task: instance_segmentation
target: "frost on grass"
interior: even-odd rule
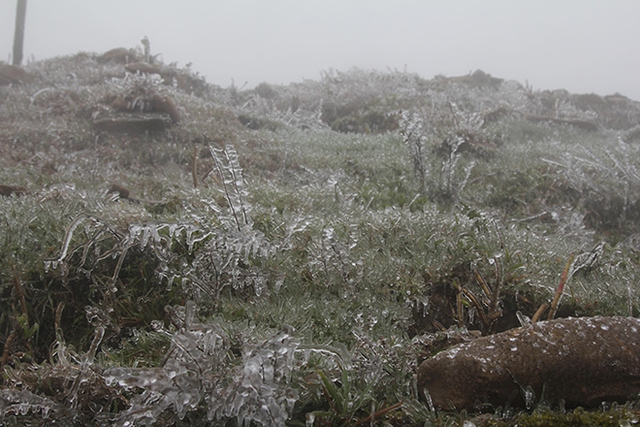
[[[107,219],[94,215],[80,215],[68,226],[59,255],[44,261],[45,271],[57,270],[65,277],[74,269],[95,279],[101,271],[98,266],[113,265],[109,278],[94,280],[102,288],[101,292],[106,295],[116,295],[120,290],[117,285],[126,257],[134,248],[157,263],[156,274],[170,289],[175,283],[179,283],[183,291],[198,302],[208,301],[216,304],[223,289],[230,287],[235,291],[251,290],[258,296],[266,293],[269,274],[253,261],[272,257],[279,247],[272,243],[258,230],[254,229],[251,216],[252,206],[248,201],[248,193],[237,153],[232,146],[222,149],[209,148],[214,160],[213,172],[219,176],[220,190],[225,202],[222,207],[211,194],[203,195],[197,203],[214,215],[197,214],[188,206],[185,216],[179,220],[166,222],[160,221],[132,222],[125,227]]]
[[[105,329],[101,322],[91,318],[93,311],[89,306],[86,313],[87,318],[95,327],[94,336],[88,351],[84,353],[75,352],[65,341],[60,327],[56,328],[57,339],[53,347],[53,362],[38,365],[5,367],[5,385],[9,387],[0,390],[0,423],[7,417],[31,415],[45,419],[51,418],[53,422],[74,420],[80,422],[87,421],[87,411],[90,410],[96,420],[104,418],[105,408],[108,404],[112,391],[106,385],[99,369],[94,363],[96,354],[104,336]],[[63,306],[59,305],[57,313],[56,323],[58,326]],[[42,396],[43,392],[51,396],[46,397]]]
[[[637,223],[640,219],[637,213],[637,207],[640,202],[640,194],[638,190],[640,183],[640,166],[638,162],[638,146],[628,144],[620,137],[617,143],[613,143],[599,152],[583,145],[578,145],[576,151],[564,153],[560,166],[566,179],[582,198],[582,204],[586,212],[585,223],[597,229],[620,229],[631,223]]]
[[[142,393],[132,398],[130,408],[118,417],[116,425],[129,426],[136,424],[152,425],[164,411],[172,411],[182,420],[189,411],[197,410],[200,406],[206,408],[208,420],[219,420],[237,417],[239,425],[248,425],[252,422],[265,426],[282,426],[291,415],[294,403],[298,398],[298,392],[288,385],[293,371],[298,340],[291,335],[292,331],[286,328],[259,344],[243,345],[241,362],[235,360],[230,350],[231,339],[219,325],[195,322],[195,303],[189,302],[184,309],[179,307],[169,311],[173,317],[173,322],[182,326],[171,338],[172,345],[167,354],[165,363],[160,368],[114,368],[103,373],[108,384],[116,383],[128,390],[142,389]]]

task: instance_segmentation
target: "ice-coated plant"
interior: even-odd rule
[[[242,119],[248,127],[258,129],[268,129],[273,130],[287,126],[303,129],[321,129],[326,128],[326,124],[322,122],[322,103],[306,108],[300,108],[299,101],[296,95],[283,94],[288,100],[279,99],[279,91],[272,89],[270,85],[262,84],[256,90],[259,94],[253,94],[241,105],[236,107],[242,116]],[[273,95],[269,96],[263,95],[265,91]],[[263,87],[263,92],[258,89]]]
[[[617,143],[602,147],[591,147],[579,145],[573,150],[565,152],[562,156],[562,161],[557,163],[570,185],[581,195],[581,204],[586,211],[585,222],[591,227],[605,229],[622,229],[625,224],[637,223],[640,219],[639,215],[635,213],[635,208],[640,202],[640,177],[637,146],[627,144],[622,138],[618,138]],[[630,231],[636,231],[637,227],[632,227]]]
[[[417,112],[413,112],[403,111],[401,124],[403,139],[409,151],[413,164],[414,171],[421,190],[423,193],[427,184],[427,180],[429,172],[426,162],[427,162],[426,156],[428,151],[426,133],[424,129],[424,124],[422,119]]]
[[[214,168],[210,173],[218,174],[221,193],[226,203],[221,206],[213,197],[203,197],[198,203],[207,207],[214,216],[210,219],[197,214],[180,221],[165,222],[161,221],[132,222],[125,228],[112,224],[107,220],[94,215],[81,215],[68,226],[58,257],[45,260],[46,271],[57,269],[65,278],[73,268],[83,272],[89,277],[98,274],[98,266],[116,259],[109,279],[94,281],[106,297],[118,293],[117,285],[125,259],[130,251],[134,249],[143,252],[157,263],[155,270],[159,278],[166,281],[167,289],[179,281],[182,291],[188,293],[199,302],[206,301],[217,305],[221,291],[229,286],[236,291],[249,289],[259,296],[266,291],[269,273],[252,262],[258,259],[267,259],[275,253],[277,246],[269,241],[260,231],[254,229],[251,217],[251,205],[248,201],[246,186],[236,151],[231,146],[222,150],[210,148],[214,161]]]
[[[437,136],[428,127],[419,113],[404,111],[400,123],[402,135],[411,157],[416,177],[419,183],[420,192],[432,199],[446,202],[458,199],[467,184],[475,163],[472,159],[461,169],[459,163],[462,156],[461,146],[468,143],[465,137],[466,128],[470,127],[475,128],[478,124],[476,116],[462,124],[456,118],[454,130],[449,133],[441,145],[442,153],[437,155],[438,145],[432,141]],[[455,118],[459,115],[452,110]]]
[[[242,345],[242,360],[238,360],[230,350],[233,338],[219,324],[199,323],[195,321],[196,303],[188,302],[185,307],[168,308],[173,323],[180,327],[175,333],[169,333],[172,343],[162,366],[157,368],[113,368],[104,372],[105,381],[111,385],[116,383],[128,391],[139,389],[144,390],[132,399],[130,407],[116,418],[116,426],[151,425],[166,411],[172,411],[181,421],[188,412],[197,410],[201,406],[206,409],[207,419],[219,421],[237,417],[238,426],[248,426],[254,423],[263,426],[284,426],[286,420],[290,418],[294,404],[298,398],[298,392],[289,386],[292,372],[296,365],[295,355],[299,342],[292,334],[291,328],[285,328],[261,343]],[[156,328],[163,330],[158,323]]]
[[[210,146],[209,150],[214,160],[215,170],[221,180],[222,192],[228,204],[230,213],[233,217],[233,220],[238,231],[242,231],[245,227],[251,228],[252,222],[250,214],[251,208],[247,201],[247,192],[242,172],[237,153],[231,145],[222,149],[217,149]]]
[[[26,415],[30,412],[41,416],[43,420],[48,420],[52,412],[59,408],[58,404],[50,399],[42,397],[28,391],[13,389],[4,389],[0,391],[0,423],[4,423],[9,416]]]
[[[97,352],[105,333],[105,325],[100,319],[96,319],[96,310],[92,307],[86,307],[86,319],[96,327],[88,352],[77,352],[65,342],[62,330],[59,325],[64,305],[60,304],[56,312],[56,337],[50,362],[31,366],[26,369],[19,365],[13,368],[5,367],[5,384],[11,387],[0,390],[0,424],[10,417],[18,415],[23,416],[31,414],[53,422],[89,422],[85,410],[91,406],[94,410],[95,420],[104,420],[105,404],[108,404],[112,390],[105,385],[104,380],[94,363]],[[53,391],[57,392],[56,396],[48,397],[41,395]]]

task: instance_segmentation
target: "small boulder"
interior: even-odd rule
[[[640,319],[625,317],[591,317],[558,319],[534,324],[478,339],[452,347],[423,362],[418,369],[417,380],[420,396],[426,403],[429,398],[436,408],[475,410],[484,404],[522,406],[544,399],[546,403],[554,405],[564,401],[567,407],[585,406],[594,407],[605,401],[625,402],[629,396],[640,392]],[[526,390],[533,402],[525,402]]]
[[[160,64],[151,64],[144,62],[136,62],[130,63],[125,65],[125,68],[128,72],[133,73],[149,74],[153,74],[162,75],[162,70]]]
[[[119,96],[112,102],[111,107],[114,111],[132,113],[160,113],[168,115],[171,119],[172,123],[176,124],[180,122],[181,116],[179,111],[176,105],[170,97],[157,94],[140,94],[133,93]]]
[[[29,73],[19,66],[0,63],[0,86],[5,86],[13,84],[18,84],[27,83],[33,81],[34,77]]]
[[[26,194],[28,191],[25,187],[13,185],[6,185],[0,184],[0,195],[3,196],[7,197],[13,195],[20,196]]]
[[[139,57],[134,50],[121,47],[112,49],[106,52],[98,58],[98,62],[103,63],[107,63],[111,62],[125,64],[133,62],[139,61]]]
[[[107,193],[109,194],[116,193],[120,199],[129,199],[130,194],[130,190],[123,186],[118,184],[112,184]]]

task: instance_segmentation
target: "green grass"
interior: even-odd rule
[[[440,78],[429,81],[404,73],[332,73],[318,81],[242,92],[211,87],[193,94],[142,76],[125,76],[122,66],[97,63],[90,53],[31,64],[28,69],[37,76],[32,84],[0,89],[0,184],[25,186],[29,194],[0,198],[0,339],[3,345],[0,422],[31,424],[46,413],[50,420],[106,425],[156,421],[159,425],[206,424],[206,420],[301,425],[313,418],[316,425],[359,425],[373,422],[380,425],[460,425],[475,414],[434,412],[418,401],[413,377],[417,365],[443,344],[441,325],[455,335],[467,329],[489,331],[467,300],[458,312],[455,298],[460,286],[481,297],[476,271],[492,289],[499,288],[502,313],[497,330],[518,326],[517,311],[529,316],[552,297],[568,258],[575,253],[572,275],[557,315],[639,315],[635,275],[640,263],[633,236],[640,231],[637,145],[619,141],[615,130],[586,131],[552,123],[534,123],[515,113],[483,127],[480,116],[505,104],[521,113],[545,115],[545,93],[531,94],[514,81],[486,89]],[[161,134],[106,134],[93,131],[91,115],[108,112],[113,97],[141,89],[173,98],[183,116],[180,124]],[[544,425],[548,418],[570,426],[609,416],[622,421],[635,418],[635,402],[606,412],[501,411],[483,418],[484,425]],[[366,120],[400,117],[398,108],[413,110],[421,120],[422,157],[410,151],[401,133],[371,129]],[[443,157],[443,141],[461,130],[477,137],[499,141],[498,148]],[[353,121],[360,133],[340,133],[323,121],[321,107],[334,104],[336,120]],[[128,188],[131,198],[122,200],[107,192],[113,183]],[[153,400],[158,386],[175,401]],[[257,119],[243,127],[240,116]],[[637,105],[629,104],[627,114],[637,114]],[[419,180],[415,164],[425,168]]]

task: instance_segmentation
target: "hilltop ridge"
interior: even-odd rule
[[[412,73],[393,71],[384,72],[354,68],[348,71],[325,71],[319,80],[307,80],[286,85],[275,85],[264,82],[249,90],[242,90],[234,86],[225,89],[206,83],[205,79],[188,67],[180,69],[174,64],[145,63],[141,53],[133,49],[117,48],[103,54],[85,53],[33,62],[25,67],[26,73],[20,78],[7,66],[0,67],[0,84],[30,84],[35,88],[43,88],[51,84],[58,86],[71,83],[90,87],[102,82],[95,78],[100,74],[106,80],[123,77],[127,74],[156,75],[166,85],[183,93],[205,98],[215,99],[223,104],[238,107],[262,100],[281,112],[301,110],[314,113],[321,107],[321,120],[335,130],[343,132],[374,133],[397,129],[398,119],[393,113],[403,109],[443,109],[451,102],[470,112],[482,115],[489,122],[511,114],[523,115],[531,120],[546,121],[626,131],[640,124],[640,103],[617,93],[608,95],[586,94],[572,94],[565,90],[537,90],[515,81],[498,78],[479,70],[464,76],[453,77],[437,76],[429,80]],[[260,120],[240,114],[240,120],[250,127],[260,127]]]

